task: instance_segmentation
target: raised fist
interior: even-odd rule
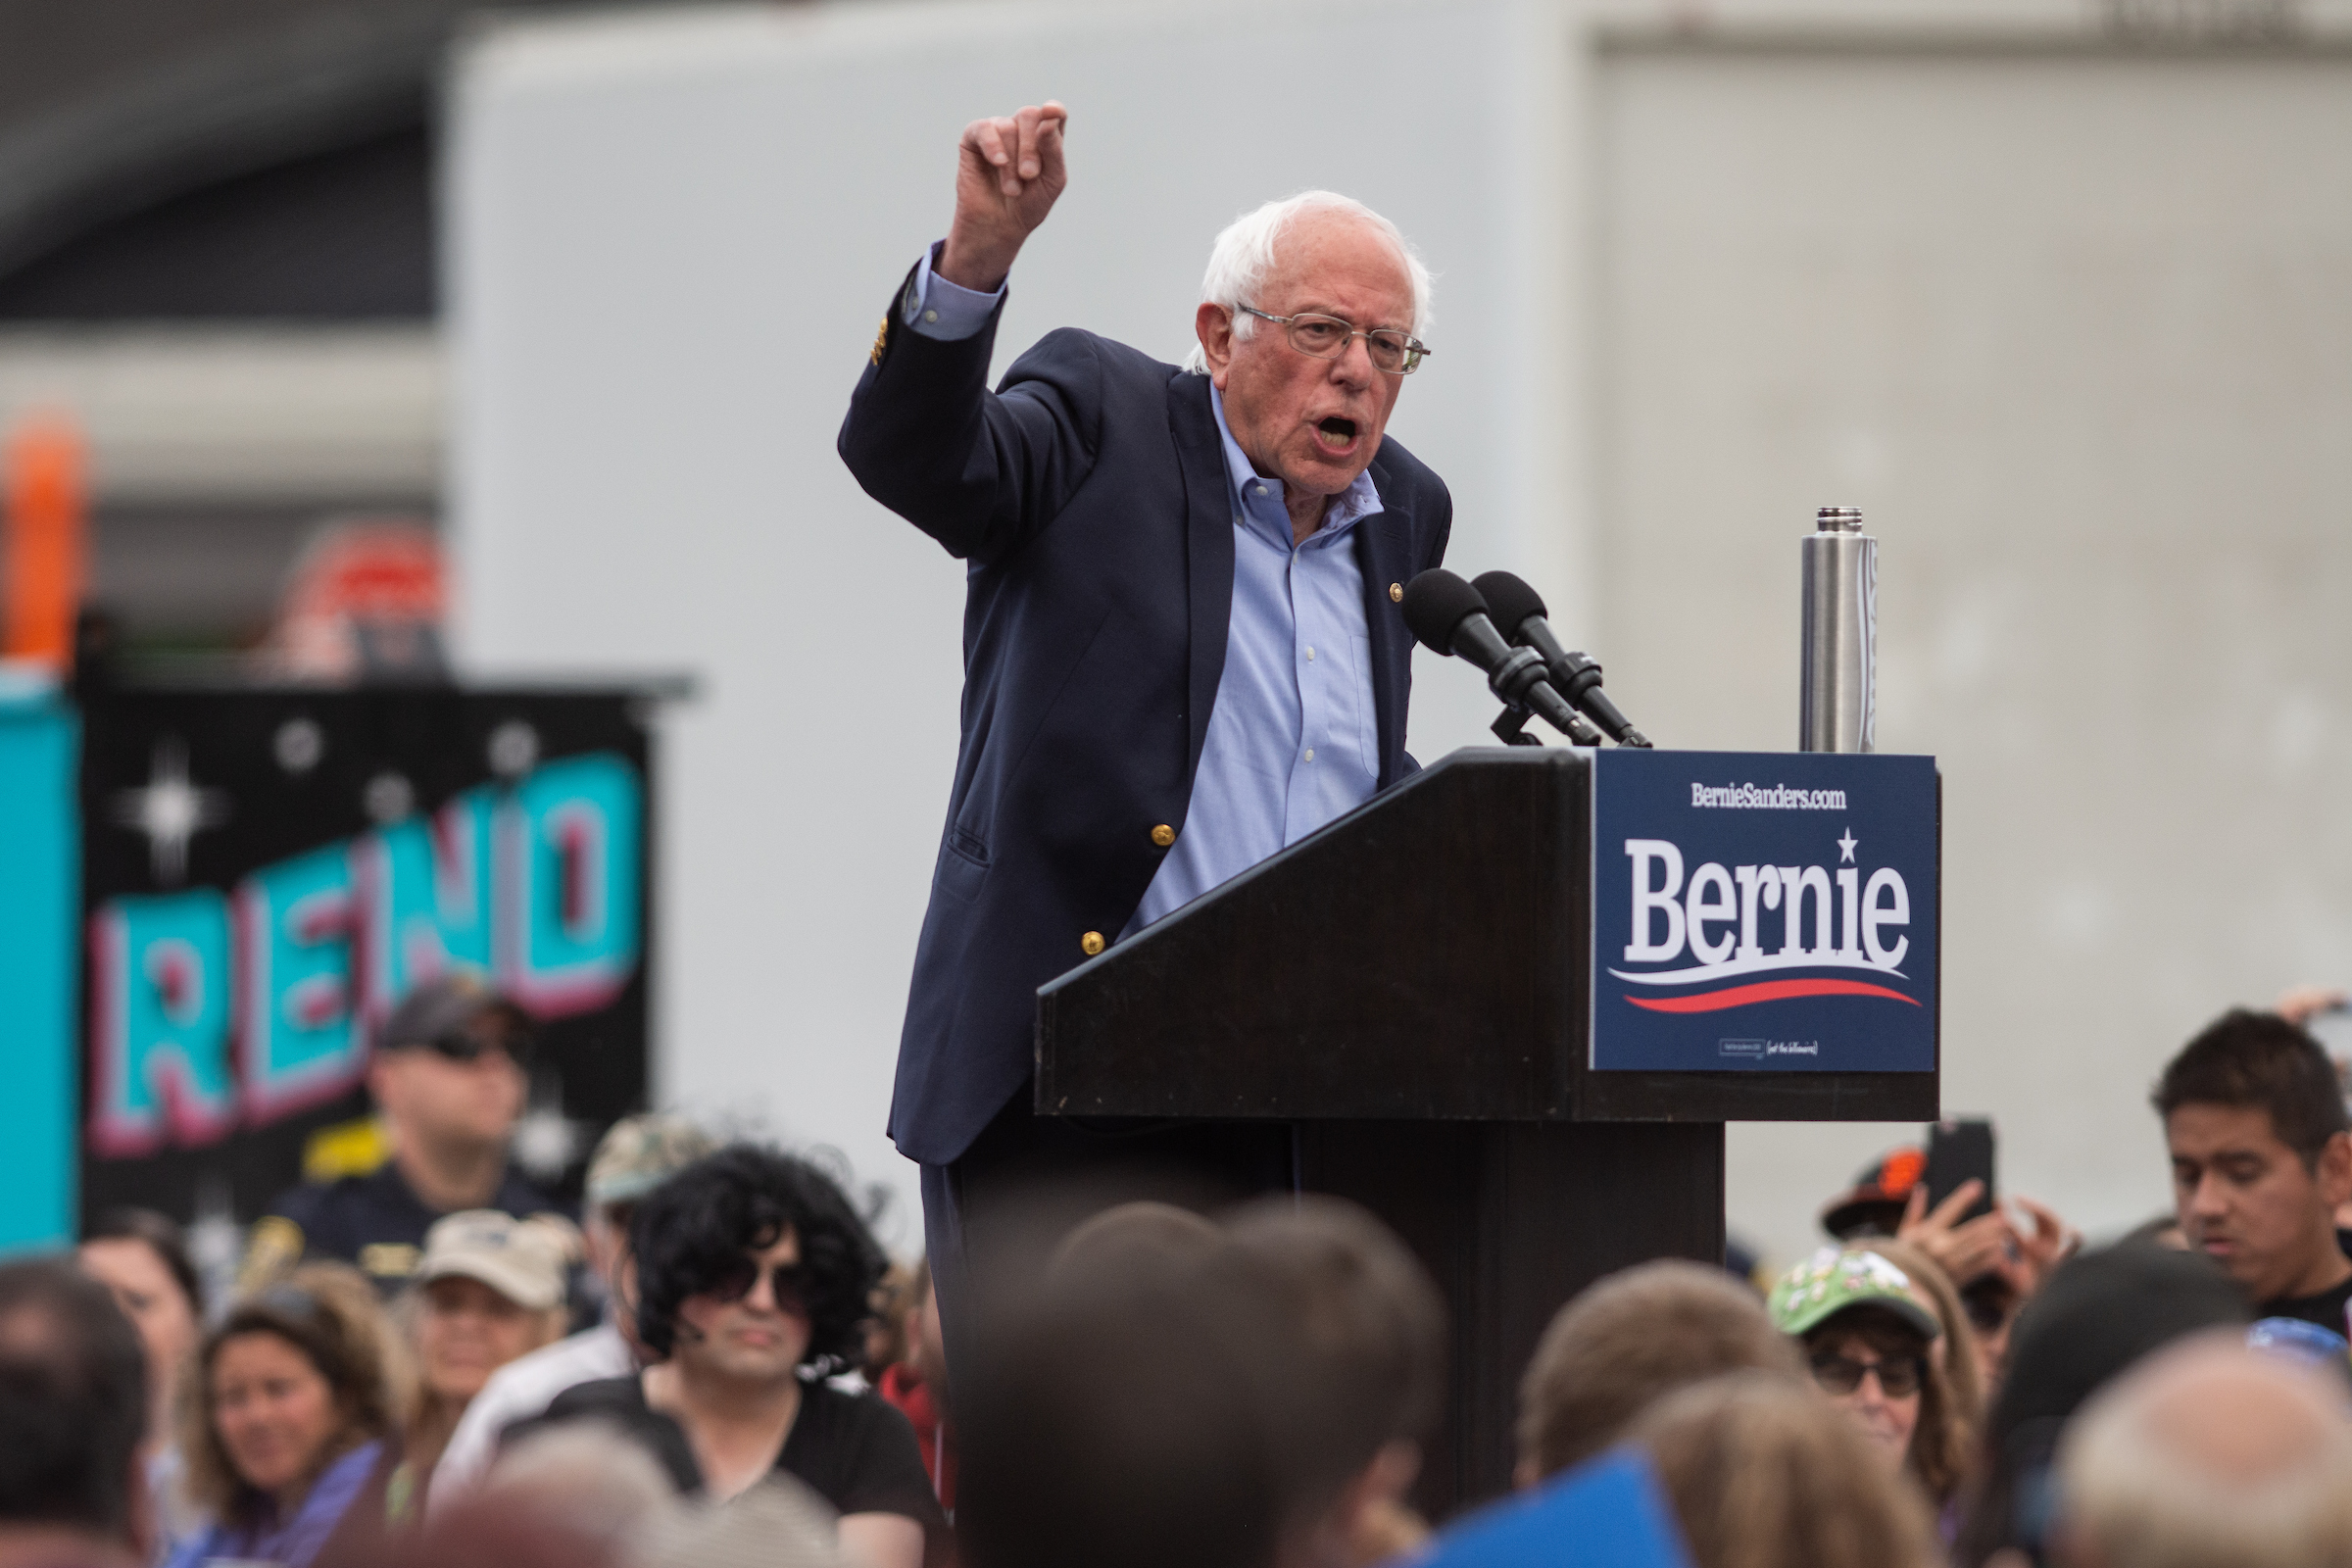
[[[976,120],[964,128],[958,148],[956,214],[936,271],[948,281],[984,293],[1001,287],[1023,242],[1047,216],[1067,182],[1062,141],[1067,113],[1057,101],[1023,108],[1012,116]]]

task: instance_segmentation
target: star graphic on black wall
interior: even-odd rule
[[[196,785],[189,779],[185,745],[175,737],[159,738],[152,753],[150,780],[145,786],[116,792],[109,813],[117,824],[147,835],[155,880],[167,886],[176,885],[185,875],[188,846],[195,833],[224,823],[231,813],[227,792]]]

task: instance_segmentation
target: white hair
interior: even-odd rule
[[[1201,286],[1200,302],[1219,306],[1232,315],[1234,337],[1246,340],[1253,334],[1257,319],[1241,312],[1239,306],[1256,303],[1256,296],[1274,268],[1279,241],[1298,218],[1309,212],[1338,211],[1362,219],[1392,243],[1408,272],[1412,299],[1412,334],[1424,339],[1430,331],[1432,275],[1396,223],[1354,199],[1326,190],[1309,190],[1282,200],[1270,201],[1231,221],[1215,238]],[[1195,373],[1208,373],[1204,352],[1197,338],[1182,367]]]

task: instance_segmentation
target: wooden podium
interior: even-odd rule
[[[1427,1459],[1418,1500],[1438,1514],[1505,1491],[1513,1461],[1517,1384],[1545,1323],[1590,1281],[1637,1261],[1668,1255],[1720,1262],[1724,1249],[1724,1122],[1731,1120],[1931,1120],[1938,1114],[1938,1071],[1596,1071],[1590,1064],[1593,976],[1593,778],[1597,753],[1531,748],[1461,751],[1040,990],[1035,1110],[1056,1115],[1292,1122],[1299,1188],[1358,1200],[1399,1232],[1437,1278],[1451,1307],[1451,1384],[1446,1422]]]

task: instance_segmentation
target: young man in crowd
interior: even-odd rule
[[[638,1208],[631,1234],[637,1335],[653,1363],[640,1373],[575,1387],[553,1400],[546,1421],[605,1420],[647,1445],[682,1491],[722,1502],[745,1494],[778,1469],[807,1486],[837,1510],[842,1553],[862,1568],[918,1568],[947,1549],[946,1524],[906,1418],[876,1395],[834,1389],[823,1377],[858,1362],[872,1291],[884,1272],[885,1258],[840,1188],[812,1165],[771,1150],[738,1143],[684,1168],[655,1190]]]
[[[2311,1036],[2278,1015],[2234,1009],[2194,1038],[2166,1067],[2152,1100],[2164,1122],[2180,1226],[2191,1248],[2215,1259],[2245,1294],[2258,1317],[2299,1318],[2344,1336],[2352,1294],[2352,1262],[2340,1244],[2333,1216],[2352,1194],[2352,1128],[2333,1067]]]
[[[426,1231],[447,1213],[493,1208],[519,1218],[564,1208],[512,1169],[508,1141],[527,1096],[528,1023],[522,1012],[470,973],[457,971],[420,984],[395,1008],[376,1041],[368,1085],[390,1133],[391,1156],[372,1173],[291,1188],[253,1228],[240,1279],[245,1290],[257,1289],[305,1258],[353,1262],[388,1296],[406,1285],[416,1265]]]
[[[148,1416],[145,1353],[140,1339],[106,1286],[62,1260],[44,1259],[0,1265],[0,1564],[8,1568],[134,1568],[148,1560],[153,1544],[141,1451]]]
[[[500,1368],[466,1408],[435,1469],[427,1505],[435,1513],[478,1485],[496,1455],[500,1435],[512,1424],[541,1415],[558,1395],[580,1384],[630,1375],[641,1364],[624,1284],[629,1231],[637,1206],[668,1177],[712,1150],[709,1138],[682,1117],[649,1112],[615,1121],[593,1152],[585,1180],[585,1236],[590,1267],[606,1289],[606,1314],[599,1324]]]

